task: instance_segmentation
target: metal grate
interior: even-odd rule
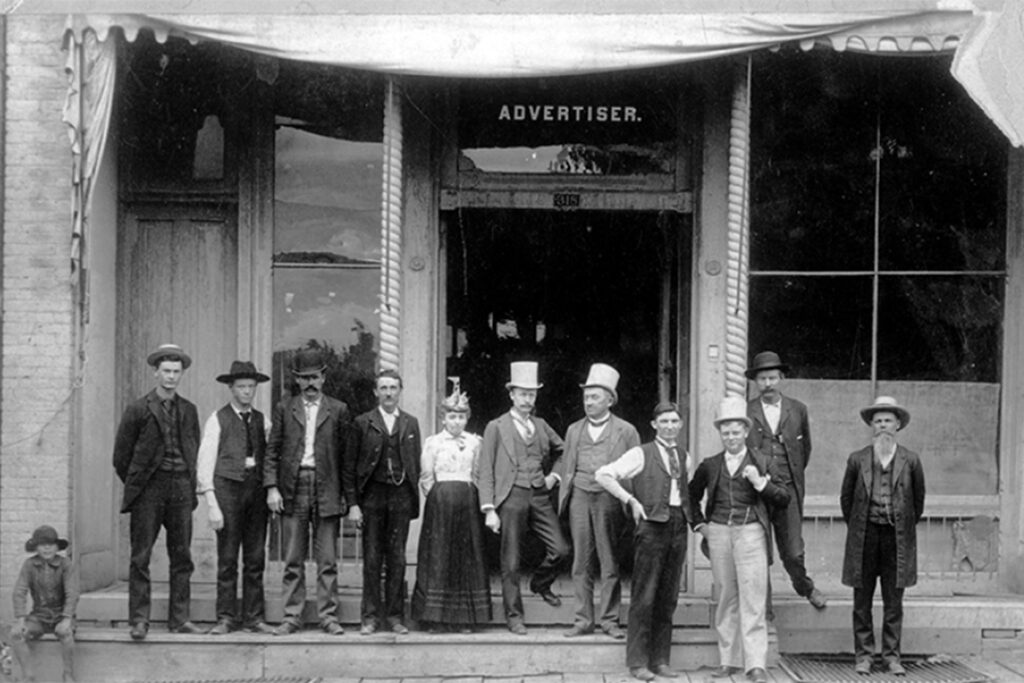
[[[910,683],[985,683],[993,681],[991,677],[972,668],[955,659],[948,657],[916,658],[905,657],[901,660],[907,672],[905,676],[896,676],[883,672],[877,663],[871,674],[867,676],[856,674],[853,656],[805,655],[782,655],[780,665],[796,683],[869,683],[883,681]]]

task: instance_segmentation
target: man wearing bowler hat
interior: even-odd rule
[[[258,371],[252,362],[235,360],[228,373],[219,375],[215,380],[229,387],[231,400],[207,419],[199,449],[197,470],[198,492],[207,501],[209,524],[217,533],[217,574],[216,623],[209,632],[214,635],[223,635],[240,627],[249,632],[268,633],[273,630],[264,622],[264,588],[265,544],[268,512],[263,486],[263,468],[269,422],[263,414],[252,406],[258,384],[271,379]],[[237,605],[238,558],[240,547],[243,561],[241,606]]]
[[[572,571],[576,609],[573,626],[565,633],[566,638],[585,635],[597,628],[615,640],[627,637],[618,624],[621,590],[615,547],[624,521],[621,503],[595,480],[597,468],[616,460],[629,450],[640,445],[639,435],[635,427],[612,413],[611,408],[617,401],[618,372],[611,366],[596,362],[590,368],[585,382],[581,386],[585,416],[567,429],[565,450],[559,465],[560,486],[558,511],[560,518],[568,509],[574,556]],[[594,583],[600,578],[598,613],[595,618],[594,601]]]
[[[284,619],[275,631],[275,635],[289,635],[301,629],[306,596],[305,567],[310,527],[314,538],[314,557],[317,567],[317,614],[321,629],[329,635],[341,635],[345,632],[338,620],[337,575],[338,540],[341,516],[346,513],[346,504],[342,493],[341,472],[347,430],[350,423],[349,410],[345,403],[322,394],[327,364],[317,349],[302,349],[293,356],[291,370],[300,394],[284,399],[275,406],[263,469],[263,476],[267,505],[271,511],[282,515],[284,540],[286,547],[283,583]]]
[[[520,564],[521,546],[528,528],[532,529],[544,544],[547,554],[531,580],[531,589],[551,606],[558,607],[562,602],[550,589],[570,551],[548,492],[557,484],[557,476],[550,471],[563,450],[563,441],[544,420],[532,415],[538,390],[544,385],[537,382],[538,366],[536,362],[516,362],[511,364],[509,381],[506,385],[512,405],[511,410],[488,423],[484,432],[478,477],[481,510],[485,513],[485,524],[492,532],[501,534],[501,558],[502,592],[505,614],[509,630],[518,635],[526,635],[520,584]]]
[[[805,566],[805,553],[802,535],[805,471],[811,455],[811,438],[807,408],[803,403],[782,394],[779,388],[790,368],[772,350],[756,354],[745,375],[756,384],[758,395],[747,403],[747,414],[752,422],[747,439],[747,446],[765,455],[777,471],[780,478],[775,482],[786,487],[790,494],[788,504],[769,511],[779,555],[796,593],[805,598],[818,610],[827,607],[827,600],[808,575]]]
[[[148,355],[147,364],[154,369],[156,388],[126,407],[116,434],[113,457],[114,468],[124,487],[121,511],[130,514],[129,618],[131,625],[130,636],[141,641],[148,634],[151,608],[150,557],[161,527],[165,529],[170,568],[168,629],[180,633],[198,633],[202,630],[190,621],[190,579],[194,566],[191,559],[192,512],[198,504],[196,474],[197,453],[200,437],[198,415],[195,405],[176,393],[183,373],[191,364],[191,359],[177,344],[164,344]]]
[[[901,661],[902,603],[905,589],[916,584],[917,576],[916,526],[923,514],[925,497],[925,479],[919,455],[897,443],[897,433],[908,425],[911,414],[892,397],[880,396],[869,406],[860,411],[861,419],[872,428],[872,444],[850,455],[841,488],[840,503],[847,530],[841,582],[854,588],[853,620],[855,663],[857,674],[871,675],[875,646],[872,607],[875,585],[880,579],[883,601],[883,617],[881,645],[882,666],[887,673],[900,676],[906,673]]]

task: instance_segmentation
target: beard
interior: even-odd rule
[[[886,432],[880,432],[873,437],[873,445],[874,453],[880,457],[887,457],[893,453],[896,447],[896,439],[893,434]]]

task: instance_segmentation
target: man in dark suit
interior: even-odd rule
[[[669,665],[673,619],[678,602],[679,587],[687,545],[687,521],[691,514],[687,490],[688,455],[678,447],[677,441],[683,422],[678,406],[670,401],[655,405],[651,424],[656,434],[655,440],[629,449],[619,458],[597,469],[595,478],[610,494],[628,506],[636,523],[633,576],[627,629],[626,658],[630,674],[638,680],[649,681],[658,676],[675,679],[679,675]],[[632,481],[632,493],[619,483],[626,480]]]
[[[279,636],[299,631],[306,595],[304,566],[308,548],[309,526],[313,529],[315,559],[317,566],[317,611],[321,629],[332,636],[345,633],[338,620],[337,579],[338,538],[341,518],[347,509],[341,483],[341,469],[345,454],[345,440],[350,418],[347,404],[323,394],[326,365],[320,352],[314,349],[303,349],[294,356],[291,370],[299,388],[299,395],[284,399],[274,409],[271,433],[264,462],[263,481],[268,509],[282,515],[284,541],[286,546],[283,588],[285,602],[284,619],[275,632]]]
[[[746,445],[768,457],[781,478],[776,482],[785,486],[790,493],[788,505],[771,510],[771,520],[780,557],[797,594],[806,598],[817,610],[827,607],[827,599],[806,572],[804,542],[802,536],[805,471],[811,455],[811,438],[807,409],[804,404],[781,393],[780,386],[789,368],[774,351],[765,351],[756,355],[744,374],[756,384],[758,396],[747,403],[747,414],[752,422]]]
[[[860,411],[861,417],[873,430],[872,445],[850,454],[842,484],[840,500],[842,513],[847,526],[842,578],[843,584],[854,588],[853,622],[856,670],[859,675],[870,675],[875,646],[872,613],[872,605],[876,583],[880,580],[882,588],[883,616],[881,656],[884,669],[889,674],[906,675],[901,662],[902,602],[905,589],[917,583],[917,557],[916,526],[923,515],[925,496],[925,479],[919,455],[897,444],[897,433],[909,424],[911,414],[891,397],[879,396],[872,405]]]
[[[616,402],[619,373],[609,365],[595,362],[590,368],[586,382],[582,384],[585,418],[571,424],[566,433],[566,447],[558,469],[560,483],[558,512],[560,517],[568,510],[574,557],[572,571],[576,608],[574,624],[565,634],[566,638],[589,634],[597,627],[614,639],[623,639],[627,635],[618,625],[621,593],[616,547],[624,520],[621,503],[595,480],[595,474],[599,467],[614,461],[630,449],[640,445],[639,435],[635,427],[612,413],[611,408]],[[594,600],[594,583],[599,576],[600,582],[598,614],[595,619]]]
[[[399,635],[409,633],[404,621],[406,594],[405,585],[406,551],[410,522],[419,516],[419,492],[421,437],[417,419],[398,407],[403,384],[400,375],[395,370],[382,370],[377,377],[374,393],[378,401],[378,407],[357,417],[349,436],[344,473],[344,489],[351,502],[349,517],[363,532],[363,579],[361,613],[361,634],[369,635],[384,627]],[[386,590],[381,594],[382,571]]]
[[[563,441],[543,419],[532,416],[537,392],[543,386],[537,382],[537,362],[517,362],[511,364],[511,380],[506,384],[512,404],[511,411],[489,422],[485,429],[481,449],[478,485],[481,509],[485,514],[485,524],[492,532],[501,534],[500,553],[504,610],[509,630],[518,635],[526,635],[520,583],[520,567],[521,547],[528,529],[532,529],[544,544],[547,554],[531,580],[531,589],[551,606],[558,607],[562,602],[550,589],[570,551],[548,492],[557,484],[557,476],[550,471],[563,450]]]
[[[141,640],[148,634],[151,608],[150,557],[161,527],[165,529],[170,568],[169,631],[181,633],[198,633],[202,630],[190,621],[190,579],[194,566],[191,559],[192,513],[198,503],[196,492],[196,465],[200,433],[196,406],[176,393],[183,373],[191,364],[191,358],[176,344],[163,344],[147,357],[147,362],[154,370],[157,385],[152,391],[127,406],[121,420],[115,440],[113,458],[114,468],[124,487],[121,511],[130,513],[129,619],[132,639]]]
[[[230,388],[231,400],[207,418],[199,450],[197,471],[198,491],[206,500],[210,525],[217,533],[217,574],[216,623],[209,632],[213,635],[222,635],[239,628],[258,633],[269,633],[274,630],[265,623],[264,569],[268,511],[263,484],[263,470],[270,420],[252,406],[258,384],[269,381],[270,377],[257,371],[253,362],[235,360],[229,373],[219,375],[216,379]],[[243,558],[241,606],[237,598],[239,549]]]

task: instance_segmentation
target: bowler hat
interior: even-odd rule
[[[57,545],[58,549],[63,550],[68,547],[68,541],[64,539],[59,538],[56,531],[52,526],[44,525],[35,529],[31,538],[26,542],[25,547],[26,552],[35,552],[39,545],[52,544]]]
[[[161,361],[169,357],[179,357],[182,363],[182,369],[186,369],[190,367],[192,361],[189,355],[177,344],[168,343],[161,345],[147,356],[147,364],[154,368],[158,367]]]
[[[215,381],[229,385],[238,379],[252,379],[259,383],[269,381],[270,377],[257,371],[255,365],[250,361],[236,360],[232,362],[229,373],[218,375]]]
[[[745,400],[741,396],[731,395],[721,399],[716,417],[713,423],[716,430],[721,423],[731,421],[741,421],[749,428],[751,425],[751,421],[746,412],[747,405]]]
[[[531,390],[537,390],[543,387],[543,384],[538,383],[538,363],[529,361],[519,361],[510,364],[510,381],[505,384],[506,389],[517,388]]]
[[[887,396],[878,396],[871,406],[861,409],[860,414],[865,423],[870,425],[875,413],[880,412],[890,412],[896,415],[900,423],[899,431],[907,426],[910,420],[910,414],[907,409],[899,405],[893,397]]]
[[[613,401],[617,401],[617,386],[620,376],[619,372],[609,365],[601,363],[595,363],[590,366],[588,376],[585,382],[579,386],[582,388],[599,387],[605,389],[610,392]]]
[[[778,354],[772,351],[764,351],[755,355],[750,367],[745,372],[746,377],[751,380],[755,379],[758,372],[766,370],[777,369],[784,373],[789,373],[789,366],[782,362]]]
[[[296,375],[311,375],[322,372],[326,369],[326,363],[321,352],[316,349],[306,348],[297,352],[292,359],[291,366],[291,372]]]

